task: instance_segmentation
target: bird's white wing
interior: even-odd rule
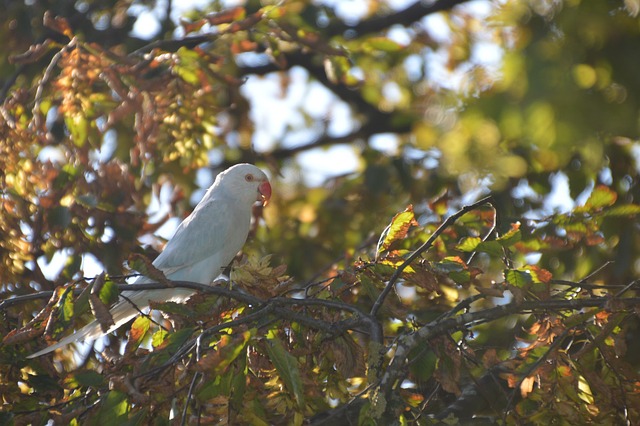
[[[195,211],[180,224],[175,234],[169,241],[162,252],[152,264],[160,270],[170,279],[195,281],[209,284],[233,258],[241,248],[247,237],[250,219],[233,208],[233,203],[223,203],[210,200],[204,205],[198,206]]]

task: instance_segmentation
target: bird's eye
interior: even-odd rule
[[[248,174],[245,176],[245,180],[248,182],[252,182],[254,180],[254,176],[252,174]]]

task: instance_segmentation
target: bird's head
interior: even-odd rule
[[[242,196],[252,203],[256,201],[261,201],[265,206],[270,199],[272,191],[271,186],[267,177],[263,171],[255,166],[250,164],[243,163],[231,167],[219,175],[217,179],[221,184],[233,189],[237,196]]]

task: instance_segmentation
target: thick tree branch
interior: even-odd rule
[[[431,14],[452,9],[457,5],[466,2],[470,0],[434,0],[433,2],[421,1],[417,1],[405,9],[393,14],[378,16],[369,19],[363,20],[354,25],[349,25],[343,22],[336,22],[330,25],[324,32],[329,36],[342,35],[346,38],[352,39],[360,37],[366,34],[378,33],[387,29],[394,25],[408,26]]]

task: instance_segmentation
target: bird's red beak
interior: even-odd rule
[[[259,194],[257,200],[262,202],[264,206],[266,206],[271,197],[272,191],[271,184],[267,181],[261,183],[258,187]]]

